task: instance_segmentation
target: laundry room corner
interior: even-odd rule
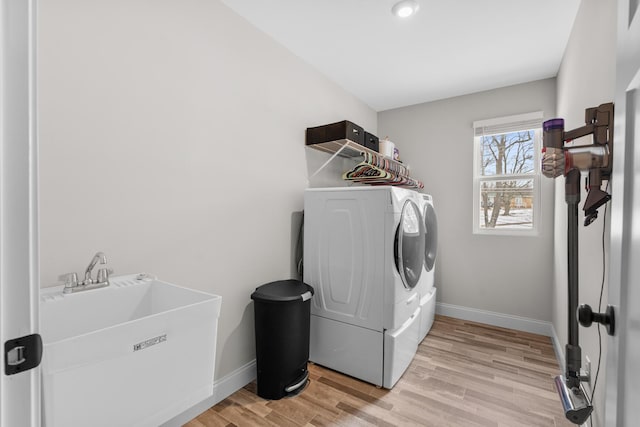
[[[550,336],[553,247],[553,202],[554,188],[551,182],[541,182],[541,227],[538,236],[507,236],[479,235],[473,233],[473,121],[538,111],[542,111],[545,118],[554,118],[556,99],[556,79],[551,78],[437,101],[384,111],[378,113],[379,134],[392,136],[401,146],[402,155],[410,160],[412,170],[424,180],[425,192],[431,194],[439,213],[439,251],[434,283],[438,291],[438,310],[488,323],[500,322],[500,315],[506,319],[512,316],[515,323],[538,330],[540,321]]]

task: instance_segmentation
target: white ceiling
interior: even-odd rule
[[[396,0],[222,0],[225,4],[341,86],[378,111],[471,93],[556,76],[581,0],[418,0],[421,8],[415,16],[405,19],[396,18],[390,11]]]

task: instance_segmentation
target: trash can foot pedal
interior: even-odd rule
[[[308,370],[299,381],[285,388],[285,392],[290,393],[292,393],[301,388],[305,385],[309,377],[309,375]]]

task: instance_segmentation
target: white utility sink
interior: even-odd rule
[[[144,274],[112,277],[108,287],[64,295],[62,286],[42,289],[40,307],[41,334],[44,344],[42,364],[44,427],[101,426],[157,426],[179,414],[212,395],[217,328],[221,304],[221,297],[166,283]]]

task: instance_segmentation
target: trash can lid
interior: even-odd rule
[[[290,279],[272,282],[258,287],[251,295],[251,299],[260,301],[281,302],[297,301],[300,300],[305,301],[311,298],[314,293],[314,289],[309,285],[297,280]]]

